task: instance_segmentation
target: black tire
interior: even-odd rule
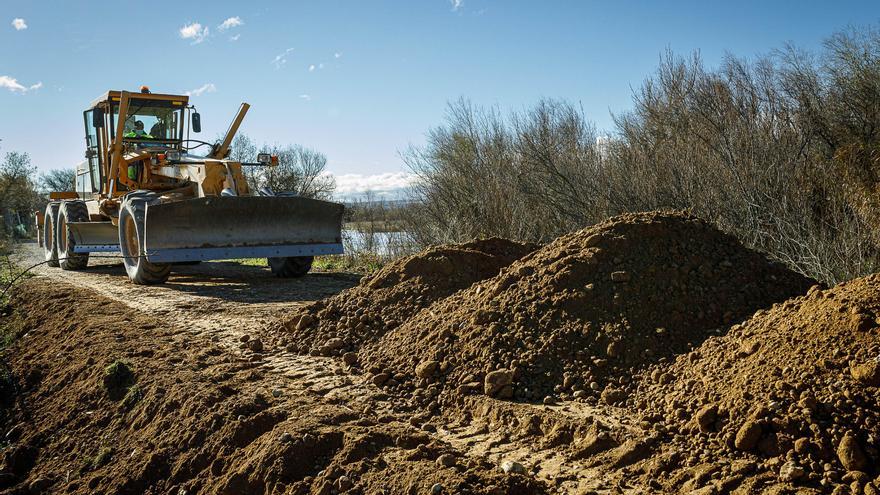
[[[311,270],[314,257],[309,256],[305,257],[292,257],[268,258],[267,261],[273,274],[281,278],[293,278],[305,276]]]
[[[144,250],[145,212],[147,204],[157,199],[157,195],[147,192],[137,191],[126,196],[120,208],[119,219],[119,238],[125,269],[131,281],[136,284],[143,285],[161,284],[167,281],[171,268],[171,263],[151,263],[143,256]]]
[[[57,219],[59,212],[60,203],[56,202],[52,202],[47,205],[44,217],[43,228],[42,242],[44,250],[44,257],[49,267],[59,267],[57,246],[55,241],[56,235],[56,231]]]
[[[61,202],[56,228],[55,242],[60,266],[63,270],[79,270],[83,269],[87,266],[89,258],[89,253],[75,253],[73,249],[76,243],[75,239],[66,225],[70,222],[84,222],[89,221],[89,214],[85,202],[76,200]]]
[[[196,260],[192,261],[186,261],[172,262],[171,265],[178,266],[193,266],[201,264],[202,260]]]

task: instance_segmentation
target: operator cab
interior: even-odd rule
[[[189,96],[184,95],[152,94],[147,87],[142,87],[140,93],[130,93],[128,110],[123,121],[122,143],[125,153],[146,151],[155,154],[170,152],[185,153],[189,130],[200,132],[200,118],[194,107],[188,105]],[[86,149],[85,155],[86,161],[77,166],[76,190],[86,199],[99,193],[104,179],[110,172],[110,149],[115,139],[120,117],[119,110],[122,91],[109,91],[94,101],[84,113]]]

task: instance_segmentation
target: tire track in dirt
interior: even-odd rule
[[[279,348],[253,352],[242,341],[243,337],[258,336],[279,316],[307,303],[338,293],[356,284],[360,276],[343,273],[313,273],[299,279],[280,279],[272,275],[268,268],[229,262],[207,262],[196,265],[175,267],[167,283],[155,286],[135,285],[128,280],[120,259],[100,256],[90,259],[88,268],[81,271],[67,271],[41,264],[31,272],[36,276],[50,278],[88,289],[136,310],[165,320],[168,324],[194,336],[205,336],[235,354],[243,354],[263,368],[286,378],[285,386],[321,396],[330,402],[339,403],[351,402],[348,407],[364,407],[379,391],[376,387],[349,374],[336,359],[321,357],[296,355]],[[23,243],[19,247],[15,261],[19,266],[31,266],[43,260],[42,249],[35,243]],[[371,407],[386,408],[381,402]]]

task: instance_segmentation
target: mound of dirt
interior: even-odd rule
[[[457,389],[461,393],[477,392],[500,398],[515,398],[527,401],[601,397],[609,404],[624,399],[618,384],[625,383],[633,369],[688,350],[716,332],[777,301],[806,292],[814,282],[775,263],[707,223],[689,215],[672,212],[653,212],[616,217],[587,229],[560,238],[503,269],[500,274],[439,301],[361,349],[359,360],[379,384],[385,381],[405,387],[416,386],[415,401],[431,404],[440,391]]]
[[[239,351],[132,310],[92,292],[53,281],[35,279],[25,284],[0,319],[3,330],[11,332],[14,343],[3,351],[3,390],[15,390],[15,397],[5,396],[0,404],[0,493],[9,495],[49,493],[186,494],[477,493],[545,493],[545,486],[522,474],[505,473],[482,457],[465,455],[399,417],[369,388],[346,389],[354,385],[345,377],[319,367],[307,378],[281,375],[264,360],[262,351]],[[330,388],[343,405],[325,399],[310,387]],[[311,358],[296,369],[306,374],[306,365],[334,364],[333,359]]]
[[[806,486],[825,493],[880,494],[880,404],[878,398],[880,383],[880,276],[874,275],[823,290],[814,286],[806,296],[795,298],[758,313],[742,324],[733,326],[726,335],[709,339],[698,348],[667,365],[657,366],[641,375],[633,384],[630,405],[638,411],[652,411],[645,418],[670,435],[671,445],[666,448],[665,460],[645,473],[650,478],[669,481],[667,491],[697,489],[718,479],[747,478],[754,491],[764,493],[772,484]],[[749,466],[747,473],[736,467]]]
[[[432,303],[479,281],[497,275],[499,270],[534,250],[538,246],[497,238],[490,238],[466,243],[432,248],[389,264],[373,275],[364,278],[359,285],[328,299],[315,302],[290,315],[283,323],[286,333],[284,337],[291,351],[321,355],[337,355],[357,349],[364,343],[372,341],[398,326]]]

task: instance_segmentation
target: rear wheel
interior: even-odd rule
[[[273,274],[278,277],[285,278],[301,277],[305,275],[310,271],[314,258],[310,256],[306,257],[296,257],[268,258],[267,260]]]
[[[119,221],[119,238],[125,269],[131,281],[136,284],[147,285],[165,283],[170,273],[171,265],[167,263],[159,264],[149,262],[146,258],[144,252],[145,212],[147,204],[156,199],[156,195],[149,193],[138,191],[127,196],[120,208]]]
[[[48,266],[55,267],[59,266],[57,245],[55,240],[56,234],[57,219],[59,212],[60,203],[49,203],[46,208],[42,229],[43,230],[42,241],[44,252],[44,257]]]
[[[81,270],[87,266],[89,257],[89,253],[78,253],[74,252],[76,241],[72,233],[66,225],[70,222],[85,222],[89,221],[89,216],[86,204],[82,201],[65,201],[60,205],[55,238],[57,254],[59,259],[59,265],[64,270]]]

